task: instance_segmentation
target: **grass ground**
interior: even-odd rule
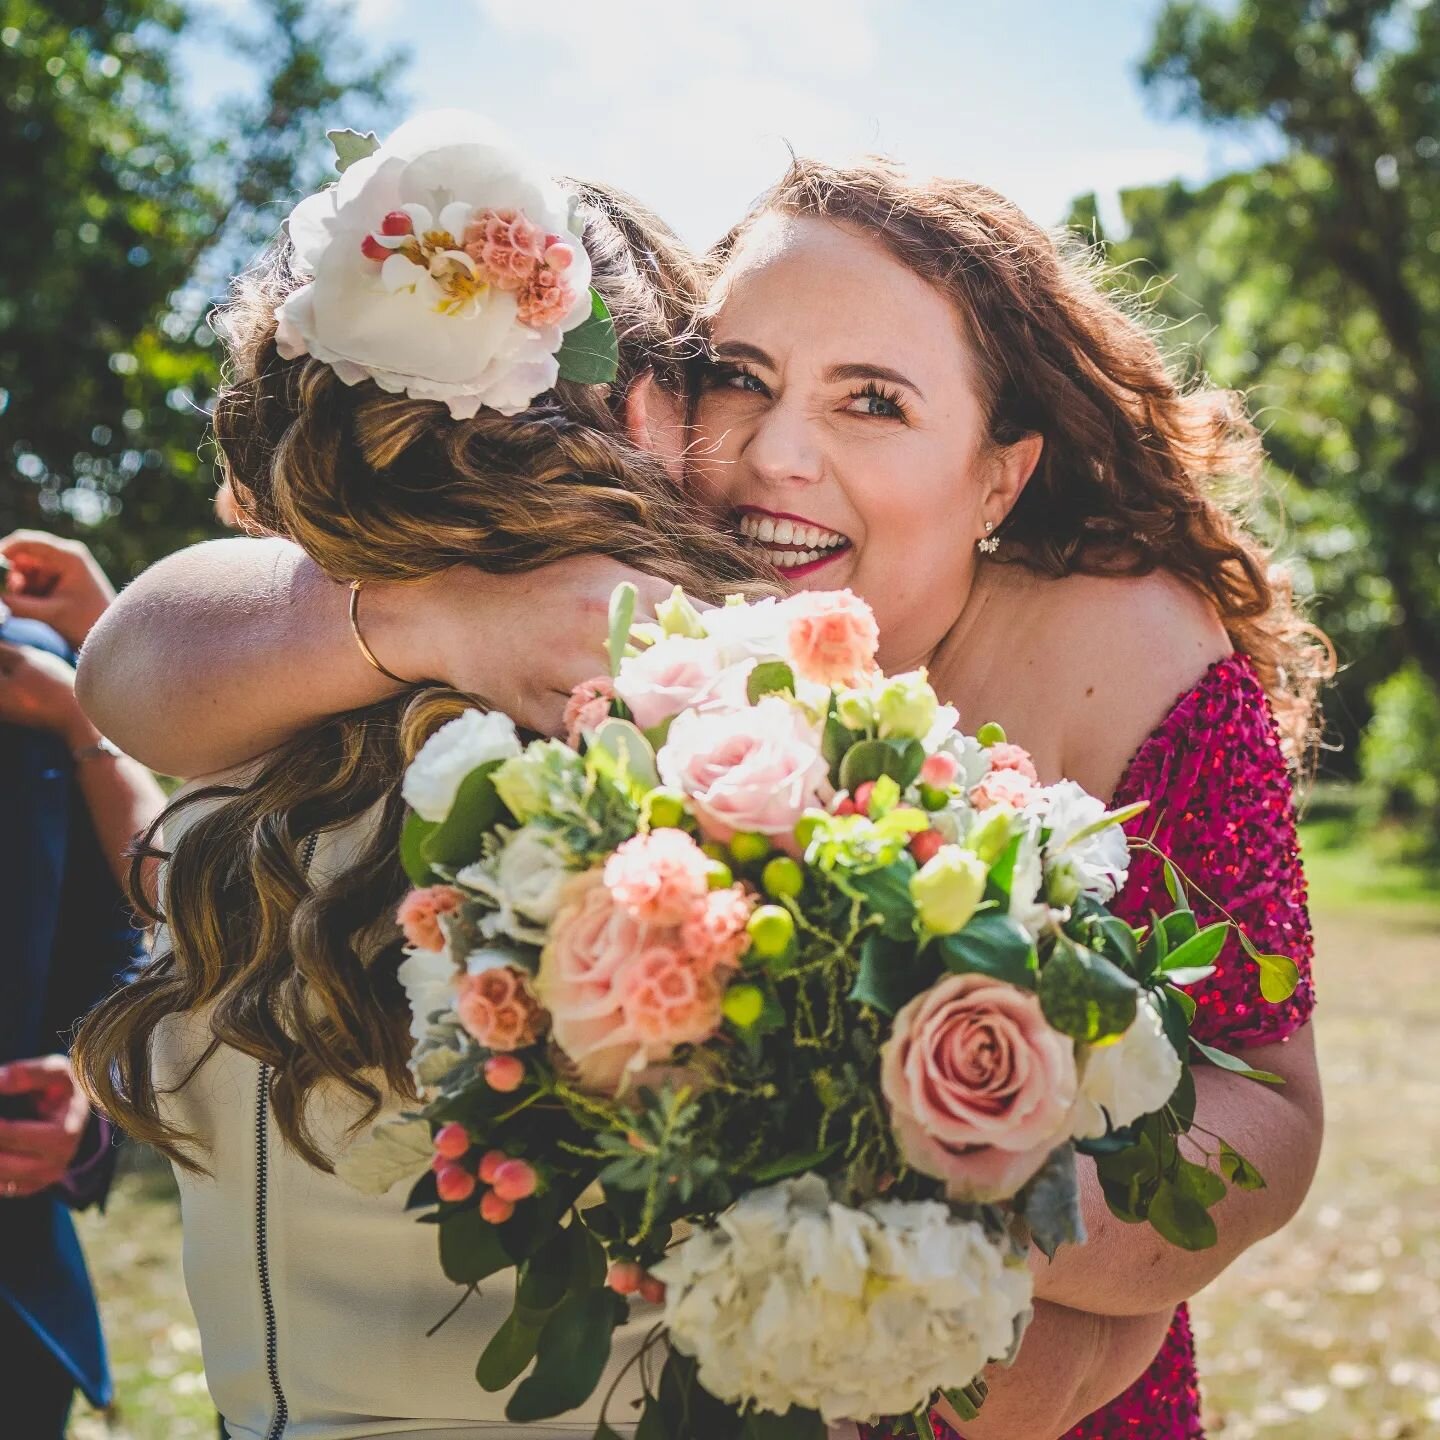
[[[1440,889],[1419,870],[1352,846],[1347,822],[1332,819],[1307,828],[1306,845],[1319,952],[1317,1032],[1327,1085],[1327,1138],[1319,1176],[1305,1208],[1286,1231],[1250,1251],[1193,1304],[1211,1434],[1233,1440],[1413,1440],[1440,1435],[1440,1006]],[[82,1219],[120,1387],[118,1413],[107,1420],[82,1407],[72,1427],[73,1440],[196,1440],[216,1433],[201,1370],[198,1339],[181,1282],[178,1229],[168,1173],[143,1166],[123,1175],[106,1215]]]

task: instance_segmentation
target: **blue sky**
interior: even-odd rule
[[[418,108],[460,104],[492,114],[553,169],[622,184],[652,205],[694,244],[712,241],[781,170],[788,141],[801,151],[836,159],[878,149],[929,173],[964,175],[1003,190],[1043,223],[1058,221],[1074,194],[1095,189],[1110,219],[1119,189],[1177,176],[1199,180],[1261,158],[1255,138],[1224,137],[1158,114],[1135,78],[1160,0],[729,0],[352,0],[354,28],[370,45],[404,44],[414,59],[390,113],[375,116],[378,129]],[[192,45],[188,67],[198,99],[244,83],[244,64],[210,44]],[[242,18],[250,0],[200,0],[195,8]]]

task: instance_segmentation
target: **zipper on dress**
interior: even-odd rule
[[[255,1206],[257,1267],[265,1335],[266,1372],[274,1403],[273,1417],[264,1440],[281,1440],[288,1422],[288,1402],[280,1379],[278,1360],[278,1327],[271,1283],[268,1240],[269,1116],[271,1067],[264,1061],[258,1067],[256,1123],[256,1201]],[[302,858],[302,867],[307,876],[317,847],[318,835],[312,835],[306,840]]]

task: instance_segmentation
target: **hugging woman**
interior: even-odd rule
[[[921,667],[968,724],[999,717],[1047,782],[1069,775],[1097,794],[1152,802],[1141,827],[1259,946],[1294,957],[1303,982],[1284,1006],[1262,1004],[1254,966],[1236,947],[1198,991],[1197,1034],[1286,1079],[1274,1092],[1210,1069],[1198,1075],[1198,1123],[1234,1137],[1272,1183],[1222,1202],[1215,1248],[1185,1253],[1109,1216],[1092,1174],[1085,1179],[1088,1244],[1036,1262],[1037,1315],[1013,1366],[990,1374],[991,1395],[967,1439],[1200,1435],[1193,1351],[1183,1301],[1299,1206],[1317,1159],[1321,1111],[1310,1028],[1309,938],[1290,798],[1290,768],[1303,757],[1323,658],[1258,544],[1216,497],[1254,477],[1259,442],[1234,398],[1179,387],[1146,327],[1104,294],[1087,268],[993,191],[874,165],[839,169],[800,160],[713,255],[703,282],[670,236],[628,200],[591,189],[584,242],[621,336],[621,373],[611,388],[558,385],[515,415],[454,419],[440,403],[346,383],[314,355],[286,360],[274,347],[274,310],[299,283],[281,255],[240,289],[230,326],[233,374],[216,412],[220,449],[256,539],[221,542],[164,561],[129,589],[86,649],[81,691],[100,727],[157,768],[196,777],[231,771],[180,802],[167,891],[171,939],[150,985],[102,1010],[83,1036],[91,1084],[120,1120],[184,1158],[182,1127],[209,1143],[211,1177],[186,1175],[187,1269],[204,1279],[254,1194],[252,1129],[272,1105],[291,1182],[269,1222],[295,1226],[289,1301],[326,1334],[324,1363],[284,1339],[270,1372],[320,1435],[449,1434],[424,1396],[445,1396],[444,1421],[500,1424],[504,1397],[470,1396],[422,1330],[438,1316],[396,1202],[367,1207],[353,1234],[373,1257],[396,1256],[373,1292],[311,1213],[360,1207],[326,1175],[356,1123],[403,1098],[405,1038],[395,975],[399,767],[429,726],[473,699],[505,709],[536,730],[559,731],[566,694],[594,673],[608,590],[627,576],[654,602],[677,580],[711,599],[745,581],[855,590],[876,610],[887,671]],[[275,1434],[261,1323],[232,1300],[256,1287],[237,1272],[216,1298],[197,1297],[209,1373],[234,1434]],[[1120,905],[1142,916],[1160,876],[1141,856]],[[352,581],[366,581],[358,619],[375,668],[355,645],[347,610]],[[343,1316],[374,1311],[396,1319],[377,1344]],[[603,233],[629,258],[612,273],[599,254]],[[481,1342],[462,1311],[455,1326],[471,1359]],[[324,832],[307,876],[305,841]]]

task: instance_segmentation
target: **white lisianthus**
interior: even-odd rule
[[[990,768],[987,752],[973,736],[967,735],[955,729],[960,716],[953,706],[943,706],[938,713],[935,724],[925,741],[925,747],[928,753],[944,753],[953,757],[961,767],[954,783],[964,791],[969,791],[982,780]]]
[[[502,933],[526,943],[544,944],[545,930],[558,912],[560,893],[572,870],[548,832],[532,825],[511,832],[495,858],[468,866],[456,872],[456,884],[487,897],[496,907],[496,911],[480,921],[481,933],[489,939]]]
[[[720,665],[725,668],[748,660],[790,660],[788,631],[792,616],[788,601],[767,597],[756,602],[732,603],[702,612],[701,619],[707,636],[717,642]]]
[[[1039,841],[1037,828],[1032,822],[1022,822],[1021,840],[1012,874],[1009,914],[1036,939],[1056,921],[1065,918],[1065,911],[1057,915],[1046,902],[1043,892],[1046,882],[1043,853]]]
[[[435,1083],[459,1060],[464,1039],[454,1011],[456,968],[447,951],[410,949],[395,973],[404,989],[411,1014],[410,1033],[413,1043],[409,1066],[421,1088]]]
[[[482,764],[519,755],[521,747],[513,720],[500,712],[468,711],[441,727],[425,743],[406,771],[402,786],[403,799],[424,819],[435,823],[446,820],[463,781]]]
[[[1082,838],[1075,838],[1106,815],[1105,804],[1073,781],[1062,781],[1045,789],[1041,799],[1045,824],[1050,832],[1045,848],[1048,896],[1055,904],[1070,905],[1082,892],[1102,901],[1110,899],[1123,887],[1128,873],[1129,846],[1121,826],[1112,823]]]
[[[1072,1133],[1075,1139],[1097,1138],[1107,1133],[1107,1114],[1110,1126],[1122,1128],[1166,1105],[1181,1077],[1182,1063],[1164,1030],[1163,1021],[1153,1000],[1147,996],[1141,998],[1133,1024],[1113,1042],[1088,1049],[1083,1065]]]
[[[860,1210],[833,1203],[821,1178],[809,1174],[746,1194],[712,1229],[694,1232],[654,1269],[666,1285],[665,1321],[674,1348],[697,1359],[700,1383],[723,1401],[780,1413],[795,1405],[820,1411],[828,1423],[909,1412],[938,1388],[966,1386],[989,1361],[1009,1355],[1031,1306],[1031,1280],[1024,1262],[1012,1259],[976,1222],[958,1220],[939,1202],[872,1201]]]
[[[338,182],[297,204],[287,223],[298,269],[311,280],[277,308],[277,348],[287,360],[307,353],[328,363],[347,385],[371,378],[385,391],[447,402],[455,418],[469,418],[484,404],[506,414],[516,414],[556,383],[563,335],[590,317],[591,263],[574,230],[565,193],[493,124],[467,111],[449,110],[419,115],[404,125],[373,153],[349,165]],[[499,282],[485,266],[486,251],[474,232],[490,216],[520,216],[539,264],[541,239],[556,237],[568,253],[557,252],[567,308],[548,323],[525,323],[526,291],[505,276]],[[409,215],[411,230],[400,233],[385,228],[388,216]]]

